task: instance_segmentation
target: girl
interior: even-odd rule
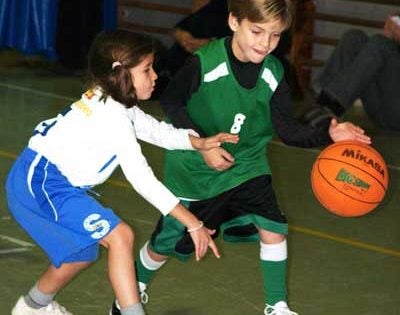
[[[138,101],[148,99],[153,91],[157,77],[153,69],[153,41],[147,37],[124,31],[101,33],[95,40],[89,54],[89,70],[92,88],[63,113],[38,125],[29,141],[28,147],[24,150],[11,169],[6,185],[8,204],[15,219],[48,255],[51,264],[26,296],[20,298],[12,311],[12,315],[48,314],[72,314],[54,301],[53,297],[81,271],[97,258],[99,244],[108,249],[108,271],[111,284],[121,307],[121,313],[126,315],[145,314],[139,299],[132,258],[134,234],[130,227],[119,219],[113,211],[104,207],[88,194],[90,188],[105,181],[119,164],[127,179],[138,192],[165,215],[170,214],[186,226],[195,245],[197,260],[202,259],[209,246],[216,257],[220,257],[218,251],[210,236],[214,231],[206,229],[198,219],[179,203],[178,199],[157,180],[141,152],[137,138],[168,149],[192,149],[207,150],[218,146],[224,142],[236,143],[239,137],[224,133],[204,139],[197,137],[196,133],[186,129],[176,129],[147,115],[136,106]]]

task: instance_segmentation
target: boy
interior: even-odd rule
[[[234,36],[215,41],[200,49],[189,63],[182,68],[171,82],[160,99],[161,104],[174,125],[194,129],[201,134],[210,134],[219,131],[226,131],[240,135],[240,140],[236,146],[227,145],[204,154],[176,151],[166,153],[165,183],[209,229],[213,229],[227,241],[260,241],[260,260],[265,292],[265,314],[276,315],[296,315],[287,305],[286,273],[287,247],[285,235],[288,231],[286,218],[279,208],[274,194],[266,152],[266,146],[273,136],[273,128],[286,144],[307,147],[328,143],[331,139],[335,141],[351,139],[369,143],[371,139],[363,134],[363,130],[349,123],[338,124],[336,120],[318,129],[301,125],[292,117],[290,95],[287,83],[283,80],[283,69],[281,63],[270,54],[278,44],[282,32],[289,27],[292,17],[292,5],[290,0],[230,0],[228,4],[230,13],[228,22]],[[149,242],[145,244],[136,263],[140,289],[143,293],[152,276],[165,262],[170,255],[186,261],[194,250],[184,226],[169,216],[161,218]],[[119,314],[115,303],[110,314]]]

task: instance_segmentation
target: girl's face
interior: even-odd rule
[[[133,81],[133,85],[136,91],[136,95],[139,100],[146,100],[150,98],[153,91],[155,87],[155,82],[158,77],[153,68],[154,54],[146,55],[140,63],[134,67],[130,69],[131,76]]]
[[[230,27],[234,33],[232,43],[233,53],[237,59],[243,62],[261,63],[265,58],[269,54],[277,47],[282,33],[285,29],[285,26],[280,19],[276,19],[263,23],[256,23],[250,22],[247,18],[239,22],[237,18],[230,13],[229,22]]]

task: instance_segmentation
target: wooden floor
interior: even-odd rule
[[[343,218],[332,215],[317,202],[313,195],[310,184],[310,169],[321,148],[306,150],[284,146],[279,140],[274,140],[269,149],[276,191],[282,209],[287,214],[290,224],[289,247],[289,277],[290,303],[293,309],[302,315],[400,315],[400,229],[399,192],[400,134],[380,130],[365,117],[362,107],[354,107],[345,117],[362,125],[373,138],[375,148],[379,150],[389,164],[390,186],[384,202],[371,214],[358,218]],[[25,294],[48,263],[44,254],[15,223],[8,212],[4,192],[4,183],[9,169],[17,156],[25,146],[36,124],[42,120],[53,116],[79,97],[84,90],[83,80],[79,77],[52,75],[38,67],[17,64],[8,51],[0,53],[0,124],[1,128],[0,145],[0,313],[8,315],[19,295]],[[263,298],[258,261],[258,245],[226,245],[219,241],[222,257],[219,261],[210,256],[198,263],[192,260],[184,264],[172,259],[161,271],[149,287],[150,302],[146,307],[149,315],[263,315]],[[107,253],[102,252],[99,261],[85,272],[60,293],[56,299],[76,315],[106,315],[113,298],[113,294],[107,279],[105,258]],[[109,181],[97,188],[103,202],[112,208],[135,229],[137,235],[136,250],[147,240],[159,213],[137,195],[129,186],[118,171]],[[162,177],[162,150],[144,144],[144,151],[156,173]],[[160,118],[162,114],[157,102],[147,102],[145,109]]]

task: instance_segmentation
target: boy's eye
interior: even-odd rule
[[[262,32],[258,30],[252,30],[252,33],[255,34],[259,34]]]

